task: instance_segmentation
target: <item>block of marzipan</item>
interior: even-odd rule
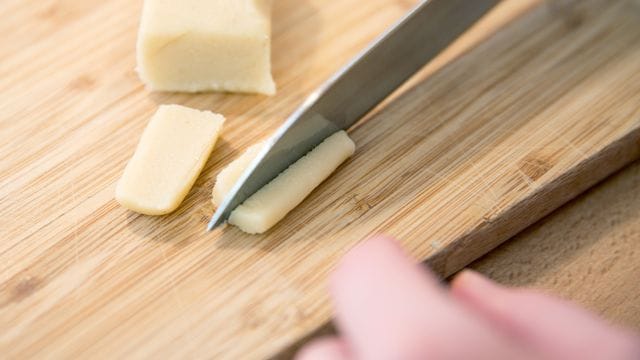
[[[129,161],[116,188],[116,199],[122,206],[139,213],[150,215],[162,215],[174,211],[181,203],[193,185],[210,155],[214,147],[225,120],[223,116],[206,111],[201,111],[177,105],[162,105],[155,113],[144,131],[133,157]]]
[[[151,90],[164,91],[198,92],[211,90],[216,91],[259,93],[270,95],[275,94],[275,86],[271,73],[270,51],[271,31],[271,0],[145,0],[138,36],[137,51],[137,70],[141,78]]]
[[[238,227],[243,231],[252,234],[264,233],[282,219],[299,204],[319,185],[338,168],[338,166],[351,156],[355,150],[355,144],[344,131],[339,131],[326,139],[319,145],[299,160],[293,164],[273,180],[232,211],[228,222]],[[236,162],[232,162],[227,168],[239,167],[233,172],[241,174],[249,162],[243,160],[241,156]]]

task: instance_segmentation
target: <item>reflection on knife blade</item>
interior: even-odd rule
[[[266,143],[265,147],[242,175],[236,184],[220,205],[209,223],[208,231],[224,223],[234,209],[292,164],[337,130],[348,129],[451,43],[496,4],[500,0],[424,0],[364,51],[308,97],[306,101],[296,110]]]

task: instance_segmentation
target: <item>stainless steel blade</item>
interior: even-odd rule
[[[208,229],[213,229],[227,220],[232,210],[334,132],[343,129],[347,129],[383,100],[458,37],[500,0],[424,0],[351,62],[310,95],[306,100],[286,121],[267,142],[264,148],[240,178],[238,182],[220,205],[210,221]]]

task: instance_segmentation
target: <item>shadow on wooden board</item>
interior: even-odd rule
[[[431,212],[436,220],[422,217],[420,229],[430,228],[431,237],[419,245],[416,240],[407,244],[413,253],[427,258],[426,263],[442,276],[449,276],[606,177],[640,156],[640,65],[637,60],[640,55],[640,10],[634,1],[547,2],[501,31],[488,41],[416,86],[379,113],[353,134],[365,159],[356,157],[351,166],[360,167],[375,156],[379,171],[390,173],[384,182],[372,187],[364,199],[369,207],[361,217],[383,205],[398,211],[377,227],[400,238],[417,237],[410,225],[395,229],[393,224],[413,213],[420,213],[421,198],[432,207],[442,207]],[[457,189],[475,193],[467,214],[480,214],[481,221],[467,231],[446,242],[437,238],[442,222],[451,221],[445,205],[434,201],[446,186],[453,192],[455,188],[440,179],[459,179],[464,171],[473,174]],[[334,332],[332,324],[324,324],[275,357],[279,359],[291,358],[298,347],[313,337]],[[611,139],[604,145],[589,143],[588,137]],[[521,137],[518,143],[511,142],[511,136],[530,132],[531,138]],[[488,162],[485,153],[492,153],[496,158]],[[407,210],[406,198],[415,197]],[[524,188],[521,198],[513,190]],[[431,243],[432,250],[426,249],[424,243]],[[404,201],[404,209],[394,203]]]

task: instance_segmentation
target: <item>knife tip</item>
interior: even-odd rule
[[[221,221],[217,221],[217,220],[215,217],[208,223],[207,228],[207,232],[209,232],[220,226],[222,223]]]
[[[226,220],[225,213],[221,208],[218,208],[216,212],[215,212],[207,226],[207,232],[211,231],[216,228],[223,224]]]

